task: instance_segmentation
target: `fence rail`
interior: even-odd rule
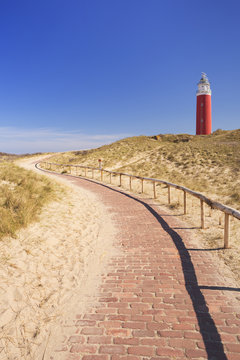
[[[187,188],[173,183],[158,179],[138,176],[130,174],[117,172],[104,169],[97,167],[91,167],[82,165],[64,164],[42,161],[36,164],[37,168],[39,164],[42,168],[42,164],[49,169],[46,170],[57,172],[52,170],[52,166],[64,168],[70,168],[70,174],[72,173],[72,169],[75,168],[77,172],[77,168],[85,169],[84,177],[87,177],[87,170],[92,170],[92,178],[94,178],[94,171],[100,172],[101,181],[103,181],[103,174],[106,173],[110,175],[110,185],[112,182],[112,175],[119,176],[119,186],[122,187],[122,177],[124,176],[129,177],[129,186],[130,192],[132,189],[132,180],[133,178],[141,180],[141,191],[143,194],[144,181],[152,182],[153,186],[153,198],[156,199],[157,198],[156,189],[156,183],[165,184],[168,189],[168,203],[171,204],[171,188],[177,189],[183,192],[183,198],[184,214],[188,213],[187,212],[187,194],[197,198],[200,200],[201,216],[201,228],[204,229],[205,227],[205,213],[204,204],[207,204],[211,209],[215,209],[220,211],[225,214],[224,219],[224,248],[229,248],[230,226],[230,216],[240,220],[240,212],[235,209],[226,206],[218,202],[212,200],[208,198],[202,194],[194,191]]]

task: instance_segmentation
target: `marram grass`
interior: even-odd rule
[[[28,225],[30,223],[35,220],[42,207],[55,196],[55,186],[51,181],[44,177],[19,167],[10,162],[0,163],[0,239],[7,235],[14,236],[17,230]]]
[[[102,159],[102,164],[103,168],[120,172],[124,172],[141,176],[152,177],[175,183],[203,193],[214,200],[224,203],[235,208],[240,209],[240,128],[239,130],[227,131],[218,130],[211,135],[205,136],[196,136],[184,134],[176,135],[171,134],[167,135],[158,135],[154,137],[141,136],[123,139],[112,144],[103,146],[99,148],[86,151],[77,151],[58,154],[52,157],[51,161],[60,163],[71,164],[77,164],[96,167],[98,166],[98,158]]]

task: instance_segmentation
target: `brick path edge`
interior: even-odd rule
[[[109,186],[92,180],[61,175],[79,186],[96,194],[101,202],[107,206],[116,225],[121,230],[114,245],[121,249],[120,255],[112,259],[109,265],[110,271],[102,276],[102,283],[96,304],[87,314],[78,314],[72,329],[72,333],[50,357],[51,360],[63,359],[68,360],[125,360],[168,359],[181,360],[185,359],[240,360],[240,289],[228,287],[218,268],[216,261],[209,252],[194,248],[189,234],[185,231],[177,228],[181,227],[176,217],[166,214],[153,200],[139,198],[118,188]]]

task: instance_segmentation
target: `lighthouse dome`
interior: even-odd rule
[[[209,84],[210,85],[208,78],[206,74],[202,72],[202,75],[200,80],[199,83]]]
[[[203,72],[200,80],[198,84],[197,96],[200,95],[211,95],[211,93],[210,84],[206,74],[204,73]]]

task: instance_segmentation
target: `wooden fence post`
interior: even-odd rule
[[[92,179],[94,179],[94,170],[92,168]]]
[[[168,204],[172,203],[171,202],[171,196],[170,185],[168,185]]]
[[[101,180],[103,183],[103,170],[101,168]]]
[[[219,215],[219,225],[222,225],[222,217],[223,216]]]
[[[112,184],[112,174],[110,172],[110,184]]]
[[[229,248],[229,241],[230,225],[230,221],[229,214],[225,213],[225,217],[224,230],[224,247],[225,249]]]
[[[155,200],[156,198],[156,184],[154,180],[153,182],[153,196]]]
[[[141,179],[141,193],[143,193],[143,179]]]
[[[187,213],[187,204],[186,197],[186,193],[187,192],[183,191],[184,199],[183,198],[184,204],[184,215],[188,214]]]
[[[201,206],[201,229],[204,229],[205,228],[204,219],[204,204],[203,200],[200,200]]]
[[[122,184],[122,174],[120,174],[120,185],[119,185],[121,188]]]
[[[132,178],[133,177],[129,176],[129,186],[130,192],[132,189]]]

